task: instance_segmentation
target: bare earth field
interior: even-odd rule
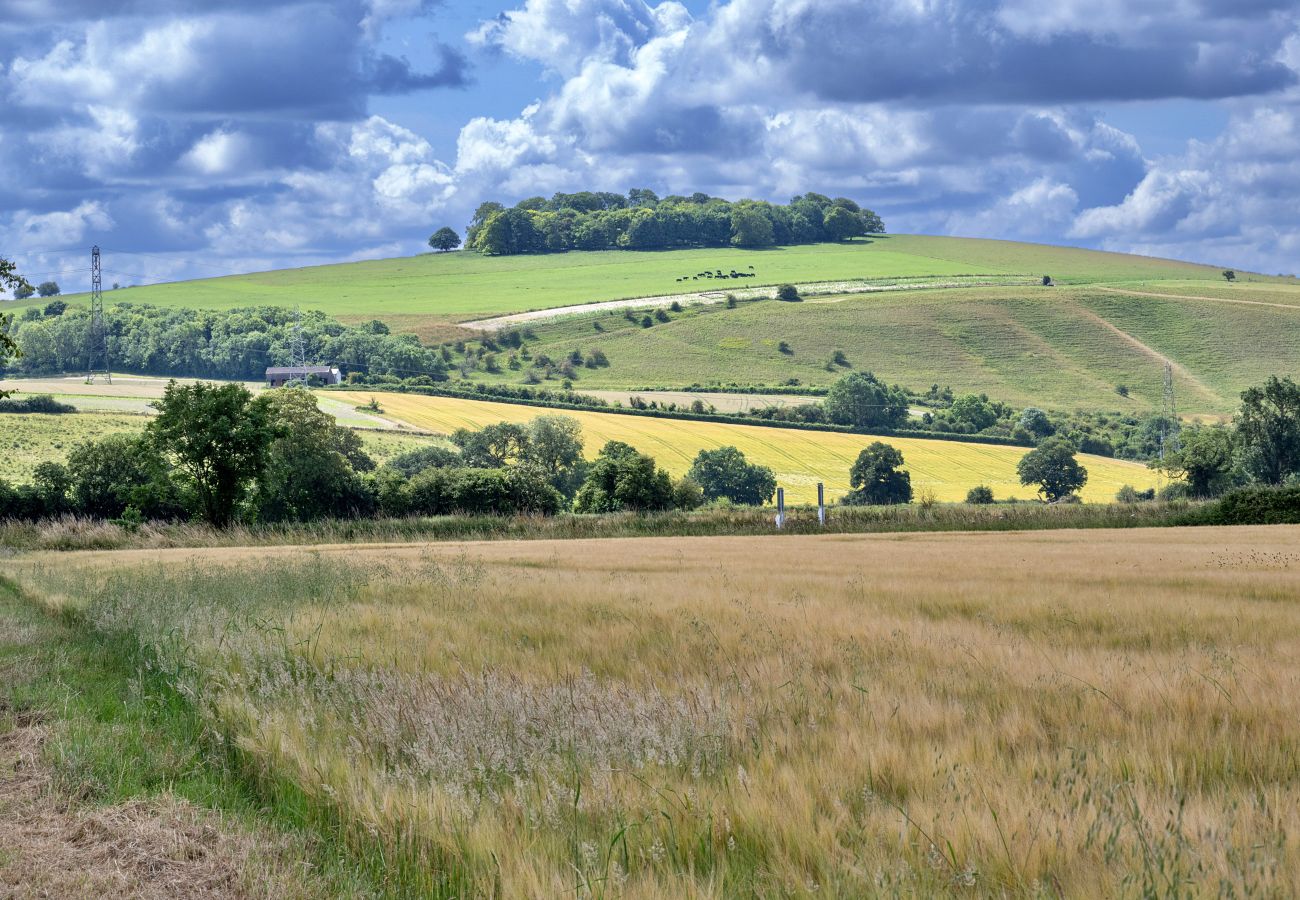
[[[1164,897],[1295,896],[1300,887],[1300,527],[1030,533],[508,542],[39,554],[0,561],[0,569],[51,608],[75,609],[86,628],[137,635],[194,698],[212,732],[241,747],[258,769],[294,784],[362,859],[382,859],[397,893],[434,895],[681,897],[794,896]]]

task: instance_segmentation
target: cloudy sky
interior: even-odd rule
[[[1300,2],[1293,0],[672,0],[335,0],[0,0],[0,255],[15,258],[33,280],[55,277],[69,290],[84,289],[85,249],[104,245],[106,280],[130,283],[419,252],[429,232],[446,223],[461,229],[478,202],[587,188],[623,191],[630,187],[782,200],[806,190],[854,197],[880,212],[892,230],[1027,239],[1171,256],[1272,272],[1300,272]]]

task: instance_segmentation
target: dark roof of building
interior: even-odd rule
[[[328,366],[317,366],[291,367],[268,367],[265,374],[268,376],[277,375],[318,374],[331,374],[335,368]]]

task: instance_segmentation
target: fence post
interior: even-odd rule
[[[775,518],[776,527],[782,530],[785,520],[784,492],[783,488],[778,487],[777,492],[777,514]]]
[[[824,496],[824,484],[820,482],[817,485],[818,509],[818,518],[820,526],[825,527],[826,523],[826,510]]]

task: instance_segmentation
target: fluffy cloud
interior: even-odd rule
[[[470,29],[462,48],[517,80],[486,85],[461,109],[456,146],[436,147],[406,125],[442,115],[388,98],[372,116],[374,98],[469,84],[467,55],[413,25],[451,8],[430,0],[0,0],[0,180],[0,249],[61,246],[103,233],[186,258],[135,275],[202,274],[185,268],[201,248],[234,268],[309,262],[409,248],[435,223],[464,221],[477,202],[584,188],[623,190],[630,186],[781,199],[804,190],[857,196],[876,207],[893,228],[1073,242],[1279,268],[1300,248],[1298,213],[1300,9],[1290,0],[725,0],[694,16],[676,0],[530,0]],[[1225,134],[1157,159],[1103,119],[1106,105],[1180,99],[1231,110]],[[399,55],[418,42],[422,66]]]
[[[1068,233],[1073,238],[1096,242],[1104,246],[1163,255],[1186,256],[1273,271],[1293,272],[1300,247],[1300,207],[1297,203],[1297,187],[1300,183],[1300,102],[1259,106],[1234,116],[1223,134],[1211,143],[1192,142],[1185,153],[1156,160],[1141,182],[1121,202],[1085,210]]]
[[[1295,235],[1295,131],[1290,112],[1272,106],[1240,114],[1223,138],[1174,160],[1148,160],[1132,136],[1106,124],[1090,105],[1116,101],[1230,98],[1243,111],[1294,87],[1300,65],[1300,10],[1283,0],[1067,0],[1049,5],[1019,0],[733,0],[695,21],[675,3],[652,5],[634,0],[528,0],[475,32],[474,40],[545,66],[561,79],[558,88],[516,120],[472,121],[462,134],[460,159],[480,175],[495,167],[500,185],[510,184],[518,165],[597,173],[584,183],[617,188],[599,174],[631,170],[638,182],[677,191],[697,189],[775,197],[810,188],[868,198],[895,227],[1044,240],[1080,240],[1122,249],[1158,249],[1187,257],[1232,232],[1236,248],[1258,263],[1276,260]],[[1250,219],[1274,223],[1276,235],[1240,224]]]

